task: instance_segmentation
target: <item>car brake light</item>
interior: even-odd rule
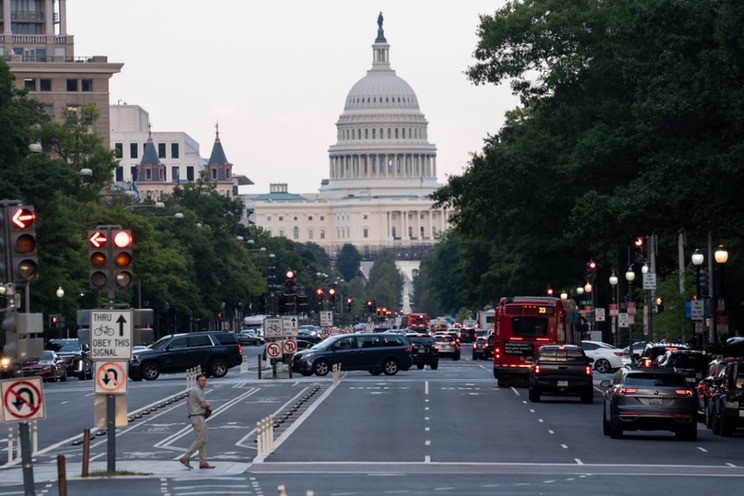
[[[593,375],[592,374],[592,367],[588,365],[586,365],[585,368],[585,374],[589,376]]]
[[[410,345],[406,346],[405,351],[410,353],[411,351],[412,353],[412,345],[408,344]]]
[[[433,350],[437,350],[439,349],[437,345],[435,344],[436,345],[432,345],[431,348]]]
[[[238,343],[237,346],[238,353],[242,355],[242,347],[240,343]]]
[[[638,390],[637,388],[631,388],[623,387],[618,389],[617,393],[621,395],[635,394]]]
[[[679,395],[677,396],[682,396],[689,397],[693,396],[693,394],[691,390],[687,389],[675,389],[675,394]]]
[[[613,353],[616,354],[614,355],[621,357],[626,355],[626,353],[622,351],[617,351]]]
[[[534,370],[535,375],[539,375],[540,373],[540,365],[535,365]]]

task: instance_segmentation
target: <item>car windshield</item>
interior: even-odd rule
[[[708,364],[706,362],[705,356],[701,355],[679,355],[677,356],[670,356],[669,363],[673,366],[679,368],[699,368],[703,367]]]
[[[149,346],[152,349],[160,349],[164,348],[167,343],[171,340],[172,336],[165,336]]]
[[[432,344],[433,340],[431,337],[427,337],[411,336],[410,335],[406,336],[406,338],[410,343],[423,344]]]
[[[685,378],[679,375],[673,374],[628,374],[625,379],[624,384],[625,386],[646,387],[688,387]]]
[[[47,349],[57,352],[81,352],[82,346],[79,341],[70,340],[72,341],[50,341],[47,345]]]

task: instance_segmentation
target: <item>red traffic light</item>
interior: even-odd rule
[[[644,238],[642,237],[636,237],[633,242],[634,246],[634,247],[638,249],[643,248],[644,240]]]
[[[112,234],[114,248],[123,249],[131,247],[133,242],[133,238],[130,231],[126,230],[121,230],[117,231],[113,231]]]
[[[34,211],[23,207],[19,207],[14,210],[10,216],[11,222],[13,227],[18,230],[24,230],[30,227],[34,222],[36,218]]]
[[[590,270],[596,270],[597,265],[595,261],[591,260],[590,260],[587,265],[587,266],[589,269]]]
[[[290,269],[291,270],[287,270],[285,274],[286,279],[294,279],[295,277],[295,273],[294,271]]]
[[[321,288],[319,288],[316,290],[316,294],[318,297],[322,297],[324,293],[323,289]]]
[[[89,245],[94,248],[100,248],[106,245],[108,240],[105,234],[100,231],[90,231],[88,238]]]

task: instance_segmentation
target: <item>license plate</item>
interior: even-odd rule
[[[660,398],[652,398],[649,400],[649,404],[658,406],[663,404],[663,400]]]
[[[695,377],[686,377],[686,381],[690,383],[694,383],[697,382]]]
[[[744,417],[744,410],[739,410],[739,417]]]
[[[561,380],[557,381],[557,386],[560,387],[567,387],[568,385],[568,381],[564,380]]]

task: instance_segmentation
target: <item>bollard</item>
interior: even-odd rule
[[[65,456],[61,454],[57,456],[58,486],[58,492],[59,496],[66,496],[67,494],[66,473]]]
[[[259,456],[263,455],[262,429],[262,423],[260,420],[256,422],[256,433],[257,451],[257,455]]]
[[[278,487],[277,485],[278,495],[279,496],[287,496],[286,490],[284,485],[279,485]]]
[[[312,490],[308,490],[307,492],[306,490],[306,496],[314,496],[314,492]]]
[[[7,447],[8,455],[8,463],[11,463],[13,461],[14,449],[14,431],[12,427],[8,429],[8,449]]]
[[[90,429],[85,429],[83,432],[83,445],[82,458],[81,469],[82,467],[81,477],[88,477],[89,475],[90,444]]]
[[[273,432],[274,428],[274,416],[270,415],[268,419],[269,429],[268,428],[269,434],[269,452],[273,451],[274,447],[274,436]]]
[[[333,377],[332,381],[334,385],[338,383],[340,378],[340,371],[341,367],[340,363],[335,363],[332,368],[333,372]]]
[[[258,379],[260,380],[262,377],[262,358],[260,354],[257,355],[258,359],[258,369],[257,367],[258,373]]]
[[[243,355],[240,367],[240,373],[247,373],[248,371],[248,363],[245,355]]]
[[[38,422],[35,420],[31,422],[32,436],[32,455],[33,455],[37,454],[38,450]]]

